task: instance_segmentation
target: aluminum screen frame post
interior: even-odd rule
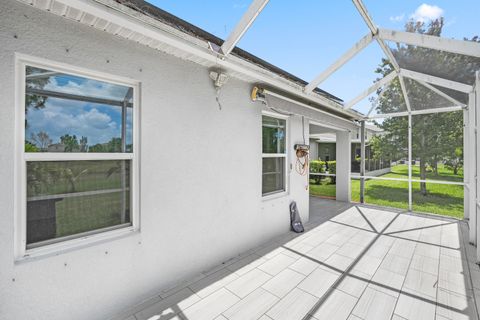
[[[469,201],[469,193],[470,187],[468,183],[469,171],[469,153],[472,151],[467,148],[469,144],[468,139],[469,141],[468,130],[468,108],[463,109],[463,148],[464,164],[463,168],[464,172],[464,184],[465,182],[464,191],[464,219],[468,222],[470,218]]]
[[[383,86],[388,85],[396,78],[398,74],[396,71],[392,71],[387,75],[383,78],[374,83],[374,84],[361,93],[344,105],[344,109],[349,109],[356,105],[359,102],[382,87]]]
[[[476,74],[474,88],[472,96],[475,101],[471,104],[474,106],[475,110],[476,119],[475,124],[475,136],[474,149],[475,173],[475,178],[476,180],[474,185],[475,189],[475,200],[470,202],[474,204],[474,210],[470,210],[470,214],[475,214],[477,218],[480,211],[479,202],[479,198],[478,193],[480,189],[480,181],[478,178],[478,171],[480,167],[480,154],[479,156],[480,148],[480,143],[478,135],[478,126],[480,122],[480,71],[477,71]],[[478,240],[478,235],[480,235],[480,226],[477,220],[477,228],[476,233],[477,237],[476,260],[477,265],[480,260],[480,246],[478,246],[479,238]]]
[[[410,112],[408,115],[408,211],[411,212],[413,211],[413,205],[412,178],[412,115]],[[405,95],[405,99],[409,99],[406,97]]]
[[[365,48],[373,41],[374,37],[372,33],[369,33],[361,39],[351,48],[346,52],[337,60],[309,83],[304,88],[305,92],[311,92],[319,85],[345,64],[352,59],[361,51]]]
[[[365,125],[365,121],[364,119],[361,123],[360,131],[361,137],[361,149],[360,170],[360,177],[361,175],[360,182],[360,202],[363,203],[365,202],[364,196],[365,190],[365,177],[364,179],[365,173],[365,155],[366,157],[365,148],[365,132],[366,134]]]
[[[391,41],[399,43],[437,50],[475,57],[480,57],[480,46],[473,42],[446,38],[410,32],[391,30],[380,28],[378,31],[378,37],[383,40]]]
[[[228,56],[233,49],[253,23],[260,13],[265,7],[270,0],[253,0],[247,10],[233,30],[228,37],[224,42],[221,47],[221,51],[224,56]]]
[[[469,94],[468,108],[467,112],[466,135],[466,144],[464,147],[465,154],[464,165],[467,170],[467,173],[464,178],[468,187],[467,200],[468,206],[463,210],[468,211],[469,219],[469,243],[473,245],[477,245],[477,221],[476,198],[476,169],[477,165],[476,160],[476,130],[475,125],[476,121],[475,117],[479,115],[475,111],[476,105],[475,98],[475,94],[472,90]]]

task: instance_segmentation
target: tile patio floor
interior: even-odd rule
[[[162,293],[150,300],[129,310],[124,318],[130,320],[159,320],[176,319],[180,320],[215,319],[245,320],[252,319],[270,320],[323,319],[393,319],[397,320],[406,319],[478,319],[476,300],[480,302],[480,268],[473,263],[474,248],[468,244],[467,226],[465,222],[432,216],[408,214],[404,212],[311,198],[311,218],[306,232],[300,235],[289,233],[210,270],[174,289]]]

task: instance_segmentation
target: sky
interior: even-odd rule
[[[351,0],[322,1],[318,0],[271,0],[238,44],[239,47],[307,81],[311,80],[325,69],[369,31],[360,15],[356,10]],[[479,0],[433,0],[429,2],[410,0],[363,0],[375,23],[382,28],[403,30],[405,22],[411,19],[427,22],[443,15],[445,21],[443,36],[458,39],[480,35]],[[188,0],[147,0],[151,3],[223,39],[227,37],[248,7],[251,0],[210,0],[206,1]],[[352,60],[323,83],[319,87],[346,101],[350,100],[369,87],[376,78],[374,71],[384,54],[374,41]],[[360,111],[365,112],[365,107],[359,106]]]

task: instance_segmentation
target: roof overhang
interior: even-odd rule
[[[128,6],[112,0],[46,0],[42,1],[28,0],[17,0],[35,7],[100,30],[141,44],[208,67],[223,68],[232,76],[254,83],[263,83],[268,86],[284,92],[293,97],[307,101],[320,110],[329,111],[351,121],[362,117],[352,110],[345,110],[340,102],[326,97],[316,92],[304,92],[304,84],[288,79],[283,75],[267,69],[236,54],[235,50],[227,57],[221,55],[213,49],[210,42],[182,31],[178,26],[174,27],[146,14],[139,9],[133,9]],[[127,4],[132,1],[123,1]]]

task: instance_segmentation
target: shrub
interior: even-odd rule
[[[313,173],[325,173],[325,162],[323,161],[317,160],[314,160],[310,161],[310,172]],[[323,177],[315,175],[316,176],[312,176],[312,178],[315,182],[315,184],[320,184],[321,181]]]
[[[328,161],[327,164],[329,174],[336,174],[336,161]],[[336,177],[330,177],[331,183],[334,184],[336,183]]]

